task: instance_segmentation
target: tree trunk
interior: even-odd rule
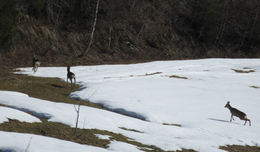
[[[99,3],[100,0],[97,0],[96,8],[94,21],[92,31],[90,36],[90,40],[87,48],[82,54],[82,55],[79,56],[82,57],[88,54],[90,49],[93,42],[93,39],[96,26],[97,18],[98,13]]]

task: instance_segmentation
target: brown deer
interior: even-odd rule
[[[67,82],[68,84],[68,79],[69,79],[71,83],[71,88],[73,83],[72,82],[73,79],[74,81],[74,85],[76,82],[76,77],[74,73],[70,71],[70,66],[67,66]]]
[[[249,126],[251,126],[251,122],[250,119],[248,119],[246,114],[243,112],[235,108],[234,108],[231,106],[229,100],[225,106],[225,107],[229,109],[231,113],[231,117],[230,122],[232,122],[232,118],[234,120],[233,116],[239,117],[241,120],[245,120],[244,126],[245,124],[246,126],[246,122],[249,121]]]
[[[35,72],[37,72],[38,68],[39,67],[41,63],[35,56],[34,54],[33,59],[33,66],[32,70]]]

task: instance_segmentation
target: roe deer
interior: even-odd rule
[[[68,84],[68,79],[70,79],[71,85],[72,88],[72,81],[74,78],[74,85],[76,82],[76,78],[74,73],[70,71],[70,66],[67,66],[67,82]]]
[[[234,120],[233,116],[239,117],[241,120],[245,120],[244,126],[245,124],[246,126],[246,122],[249,121],[249,126],[251,126],[251,122],[250,119],[248,119],[246,114],[243,112],[235,108],[234,108],[231,106],[229,100],[225,106],[225,107],[229,109],[231,113],[231,117],[230,122],[232,122],[232,118]]]
[[[39,65],[40,67],[40,62],[34,55],[33,58],[33,66],[32,70],[35,72],[37,72]]]

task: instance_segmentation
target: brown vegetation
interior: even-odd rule
[[[172,78],[185,79],[189,79],[187,77],[175,75],[172,75],[168,77]]]
[[[247,73],[256,72],[253,70],[243,70],[231,69],[234,71],[238,73]]]
[[[225,146],[222,146],[219,148],[225,150],[229,152],[260,152],[260,147],[255,146],[251,146],[245,145],[247,146],[235,145],[229,145]]]
[[[61,81],[61,79],[57,78],[45,78],[28,76],[26,75],[16,74],[10,73],[13,71],[9,69],[10,70],[5,70],[0,73],[0,90],[4,90],[21,92],[29,95],[29,96],[42,99],[56,102],[60,102],[74,104],[78,105],[81,101],[70,98],[70,93],[79,89],[81,87],[77,85],[75,85],[71,90],[71,87],[66,84],[67,83]],[[85,101],[81,105],[89,106],[97,108],[102,108],[102,106],[92,103]]]
[[[259,86],[249,86],[256,89],[260,88]]]
[[[182,127],[182,125],[178,124],[174,124],[170,123],[172,124],[167,123],[163,123],[163,125],[173,126]]]
[[[62,0],[49,0],[19,1],[15,0],[1,1],[0,3],[0,63],[5,64],[10,63],[16,66],[26,66],[31,65],[31,60],[34,53],[38,56],[43,66],[60,65],[77,65],[111,63],[129,63],[156,60],[183,59],[211,57],[259,57],[260,31],[259,12],[260,4],[259,0],[253,0],[249,1],[245,0],[224,1],[214,0],[191,0],[187,1],[177,0],[165,1],[129,0],[101,0],[96,14],[96,0],[80,0],[76,1]],[[78,57],[87,50],[88,54]]]

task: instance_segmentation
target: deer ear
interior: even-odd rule
[[[227,104],[230,104],[230,101],[227,101]]]

